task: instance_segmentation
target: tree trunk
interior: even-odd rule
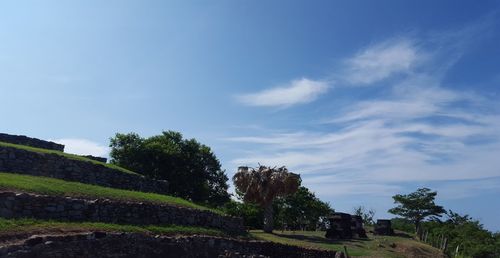
[[[415,232],[418,236],[418,233],[420,229],[420,221],[416,221],[418,220],[414,221],[415,227]]]
[[[272,202],[271,202],[264,207],[264,232],[268,233],[272,233],[273,227],[273,211]]]

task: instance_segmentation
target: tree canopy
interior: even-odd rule
[[[262,229],[263,227],[264,216],[264,212],[263,208],[259,205],[252,203],[245,202],[241,202],[236,200],[232,200],[225,204],[222,210],[227,214],[232,216],[239,217],[243,218],[244,223],[247,228],[254,229]]]
[[[368,209],[361,205],[353,208],[353,214],[361,217],[365,225],[373,225],[375,224],[374,217],[376,213],[376,211],[372,208]]]
[[[441,243],[445,237],[447,245],[445,252],[449,257],[453,257],[457,254],[461,257],[500,257],[500,233],[493,233],[485,229],[479,221],[472,218],[468,215],[461,215],[450,210],[447,214],[447,217],[445,221],[437,220],[426,221],[421,223],[422,231],[427,232],[426,237],[427,243]],[[399,218],[392,220],[392,226],[396,229],[412,233],[413,229],[411,221]]]
[[[262,166],[256,169],[250,169],[247,167],[240,167],[235,175],[234,174],[233,181],[236,189],[242,193],[244,201],[259,204],[264,210],[264,231],[270,233],[273,229],[273,210],[272,203],[276,197],[289,195],[295,193],[300,185],[301,182],[300,175],[289,172],[286,167],[274,168]]]
[[[274,209],[276,214],[276,220],[282,227],[286,227],[289,229],[299,229],[316,230],[317,227],[321,219],[326,217],[334,212],[329,203],[325,203],[315,196],[315,194],[305,187],[301,186],[296,193],[288,196],[276,198],[274,205]]]
[[[277,197],[272,204],[275,216],[274,225],[277,228],[285,228],[295,230],[303,229],[310,230],[316,230],[318,226],[323,226],[322,222],[326,222],[326,217],[334,212],[329,203],[324,202],[315,196],[316,195],[307,188],[302,185],[295,194],[283,197]],[[254,229],[263,229],[264,210],[261,206],[254,203],[248,202],[231,201],[224,206],[224,210],[227,214],[244,218],[245,226]],[[243,194],[238,192],[237,196],[243,199]]]
[[[442,206],[436,205],[434,201],[437,194],[437,192],[433,192],[428,188],[419,188],[418,190],[412,193],[405,195],[398,194],[392,197],[394,199],[394,203],[399,204],[398,206],[389,210],[390,213],[401,216],[412,221],[415,225],[415,229],[418,230],[419,224],[425,219],[430,216],[435,216],[439,217],[446,212]]]
[[[143,138],[134,133],[122,134],[118,133],[110,140],[111,154],[111,163],[130,169],[136,172],[156,179],[167,180],[169,183],[169,192],[173,195],[191,200],[195,202],[202,202],[214,206],[219,206],[229,201],[228,186],[227,182],[228,178],[222,169],[219,161],[209,147],[200,143],[194,139],[183,139],[182,133],[171,131],[166,131],[161,134],[147,138]]]

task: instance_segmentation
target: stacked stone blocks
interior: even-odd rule
[[[89,161],[70,159],[64,156],[56,154],[35,152],[13,147],[0,146],[0,172],[9,172],[37,176],[41,176],[102,186],[121,189],[162,194],[168,194],[168,181],[156,180],[147,178],[138,174],[129,173],[108,167],[103,164],[94,163]]]
[[[161,224],[208,227],[220,229],[228,232],[239,233],[244,231],[243,220],[240,218],[222,215],[206,210],[201,210],[184,207],[179,207],[168,205],[143,202],[120,201],[105,199],[98,199],[92,200],[88,199],[64,197],[39,195],[25,193],[5,192],[0,192],[0,217],[9,218],[18,218],[29,217],[46,220],[69,221],[81,222],[88,221],[123,224],[146,225],[157,225]]]

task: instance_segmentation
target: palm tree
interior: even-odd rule
[[[268,233],[272,233],[273,227],[273,210],[272,205],[273,201],[276,197],[289,195],[295,193],[298,189],[301,183],[300,175],[289,172],[285,167],[275,168],[261,166],[257,169],[245,167],[239,167],[238,172],[234,175],[233,180],[236,189],[244,194],[243,200],[246,202],[252,202],[257,204],[264,208],[264,232]]]

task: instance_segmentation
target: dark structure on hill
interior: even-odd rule
[[[374,234],[379,235],[394,235],[394,231],[392,228],[391,221],[389,220],[383,219],[379,219],[376,224],[374,228]]]
[[[332,239],[342,239],[361,238],[365,238],[367,237],[365,229],[363,227],[363,222],[361,216],[351,215],[346,213],[342,213],[338,212],[339,213],[333,213],[331,217],[327,218],[329,219],[330,227],[327,231],[325,237]]]
[[[363,227],[363,220],[361,216],[357,215],[352,215],[351,226],[351,230],[353,234],[353,237],[358,238],[367,238],[367,235],[365,230]]]

